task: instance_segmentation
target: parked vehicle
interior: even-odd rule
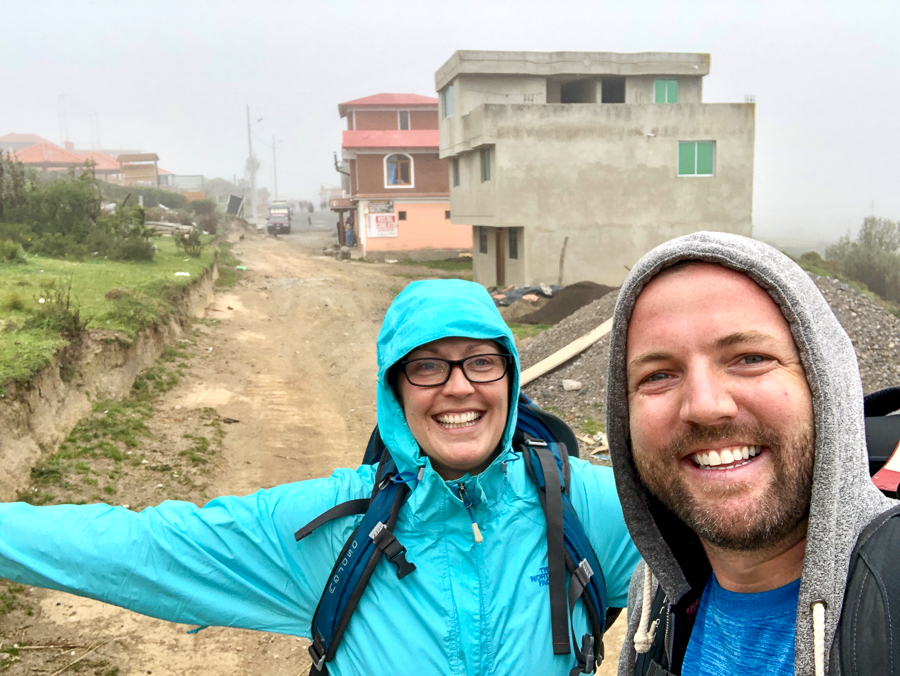
[[[273,235],[282,234],[289,234],[291,231],[291,225],[290,218],[282,214],[273,214],[267,219],[266,228],[268,233]]]

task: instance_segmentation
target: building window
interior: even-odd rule
[[[412,187],[412,162],[410,157],[406,155],[396,154],[386,157],[385,161],[386,173],[385,179],[386,186],[401,186]]]
[[[398,111],[399,121],[399,130],[409,130],[410,126],[409,111]]]
[[[488,254],[488,235],[487,228],[483,226],[478,227],[479,233],[479,252],[483,254]]]
[[[654,103],[678,103],[678,99],[679,89],[678,80],[670,79],[656,79],[654,91]]]
[[[446,210],[445,213],[445,219],[449,220],[451,217],[451,212],[448,210]]]
[[[678,155],[678,176],[714,176],[715,141],[703,141],[701,142],[679,142]]]
[[[407,220],[407,212],[405,211],[399,211],[398,214],[398,219],[399,221],[403,221]]]
[[[459,187],[460,183],[460,177],[459,158],[453,158],[451,161],[452,185],[454,187]]]
[[[481,176],[481,181],[484,182],[490,181],[491,177],[491,149],[488,147],[481,149],[480,154]]]
[[[518,260],[518,228],[508,228],[508,241],[509,259]]]
[[[442,118],[452,117],[454,114],[454,89],[453,85],[449,85],[440,91],[440,96],[441,114]]]

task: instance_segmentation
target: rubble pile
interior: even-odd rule
[[[864,391],[868,393],[887,387],[900,385],[900,319],[848,285],[836,279],[810,274],[853,342],[857,354]],[[585,418],[601,421],[605,419],[606,374],[608,353],[608,335],[579,355],[524,387],[523,391],[540,405],[554,410],[577,428],[579,420]],[[529,341],[520,353],[523,370],[537,363],[590,331],[612,316],[618,291],[613,291],[583,308]],[[579,389],[564,389],[563,380],[582,383]]]

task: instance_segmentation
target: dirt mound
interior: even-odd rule
[[[567,286],[557,293],[541,308],[518,319],[520,323],[534,324],[555,325],[591,303],[605,296],[616,288],[588,281],[584,281]]]

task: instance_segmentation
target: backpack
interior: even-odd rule
[[[569,674],[592,673],[603,658],[602,636],[606,626],[607,601],[605,583],[600,565],[569,498],[569,455],[578,455],[577,438],[562,420],[540,408],[521,393],[517,403],[518,420],[512,446],[524,460],[529,474],[536,486],[547,521],[549,587],[553,649],[555,654],[570,654],[572,643],[576,646],[576,665]],[[416,571],[415,564],[406,560],[406,549],[393,534],[398,514],[411,489],[422,477],[424,467],[416,475],[398,470],[376,427],[368,442],[362,464],[378,464],[371,497],[343,502],[328,510],[295,533],[296,541],[306,538],[318,527],[336,518],[362,514],[362,520],[345,544],[333,568],[312,620],[310,652],[313,664],[309,676],[327,674],[327,663],[333,659],[353,614],[382,554],[395,566],[398,580]],[[572,609],[579,598],[584,603],[592,630],[577,640],[572,620]],[[572,575],[566,590],[566,570]],[[473,518],[473,529],[479,542],[479,534]]]
[[[896,640],[896,627],[900,626],[900,577],[897,573],[896,561],[900,552],[900,504],[875,517],[860,534],[850,558],[844,602],[830,657],[832,673],[840,673],[846,676],[867,676],[871,674],[900,674],[900,641]],[[658,628],[649,652],[636,655],[635,675],[671,676],[680,673],[680,665],[685,653],[702,587],[696,588],[675,607],[671,605],[661,585],[657,590],[651,609],[650,622],[658,621]],[[900,415],[888,415],[900,409],[900,386],[875,392],[864,398],[865,429],[870,472],[875,483],[887,497],[898,498],[900,473],[883,467],[893,453],[900,450]]]

